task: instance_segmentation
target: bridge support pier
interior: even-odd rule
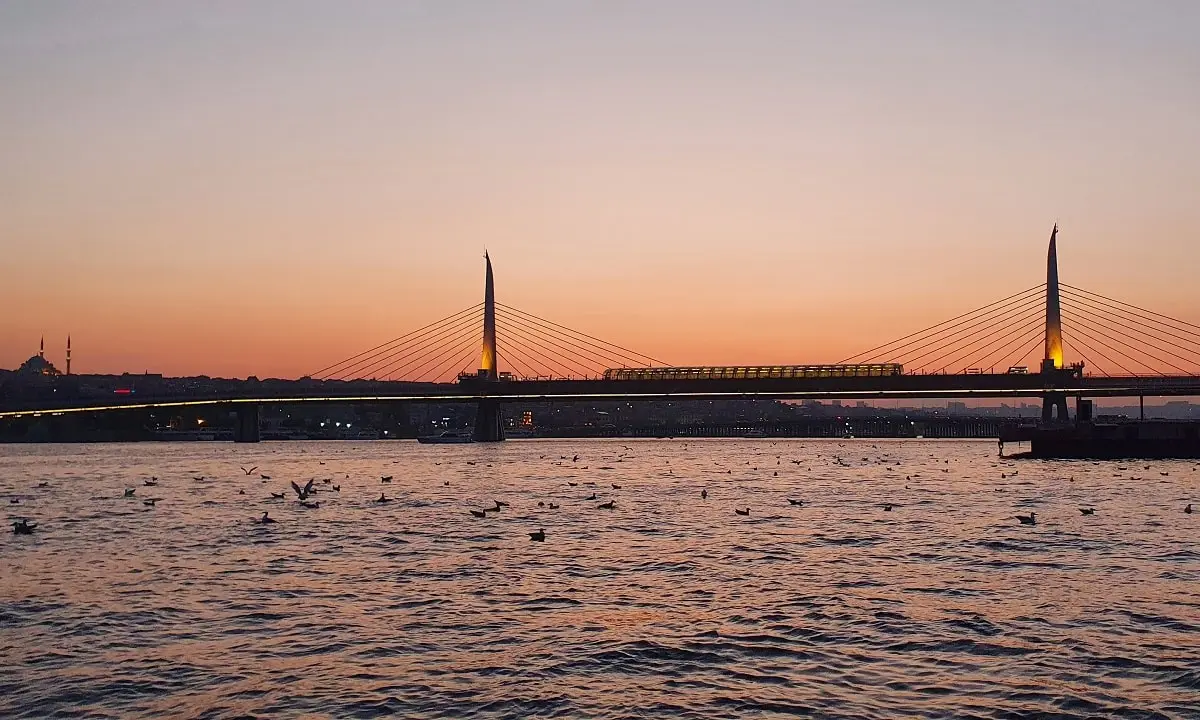
[[[260,443],[260,405],[247,405],[237,409],[233,439],[238,443]]]
[[[1062,393],[1048,393],[1043,397],[1042,422],[1046,424],[1055,423],[1066,423],[1070,420],[1066,395]]]
[[[473,438],[475,442],[499,442],[504,440],[502,421],[502,415],[499,402],[494,399],[483,399],[478,402],[476,414]]]

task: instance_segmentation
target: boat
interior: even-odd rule
[[[417,438],[418,442],[424,444],[449,444],[472,443],[474,442],[472,435],[466,431],[458,431],[448,430],[437,435],[427,436],[421,436]]]
[[[754,429],[747,432],[743,435],[743,438],[750,439],[757,439],[766,438],[767,434],[762,430],[758,429]]]

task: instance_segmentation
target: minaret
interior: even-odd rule
[[[1063,353],[1061,329],[1059,286],[1056,247],[1057,224],[1055,224],[1050,237],[1047,264],[1045,352],[1043,369],[1057,369],[1063,367]]]
[[[71,338],[68,334],[66,349],[66,375],[70,376],[71,372]]]
[[[496,333],[495,307],[493,273],[490,258],[485,250],[486,273],[485,284],[483,341],[481,366],[482,374],[489,380],[498,380]]]
[[[40,341],[39,352],[39,358],[44,359],[44,336],[42,336]]]

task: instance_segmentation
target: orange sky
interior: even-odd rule
[[[1194,41],[1200,6],[1186,2],[1077,2],[1054,3],[736,3],[730,2],[570,3],[13,3],[0,8],[0,367],[13,368],[34,352],[43,333],[56,363],[71,332],[75,371],[297,377],[482,300],[483,249],[495,262],[499,300],[677,364],[831,362],[1041,282],[1049,227],[1058,220],[1063,281],[1200,323],[1195,273],[1200,263],[1200,135],[1200,48]]]

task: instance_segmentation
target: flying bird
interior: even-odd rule
[[[255,466],[247,470],[245,467],[240,467],[246,476],[249,476],[255,472],[258,468],[258,466]]]

